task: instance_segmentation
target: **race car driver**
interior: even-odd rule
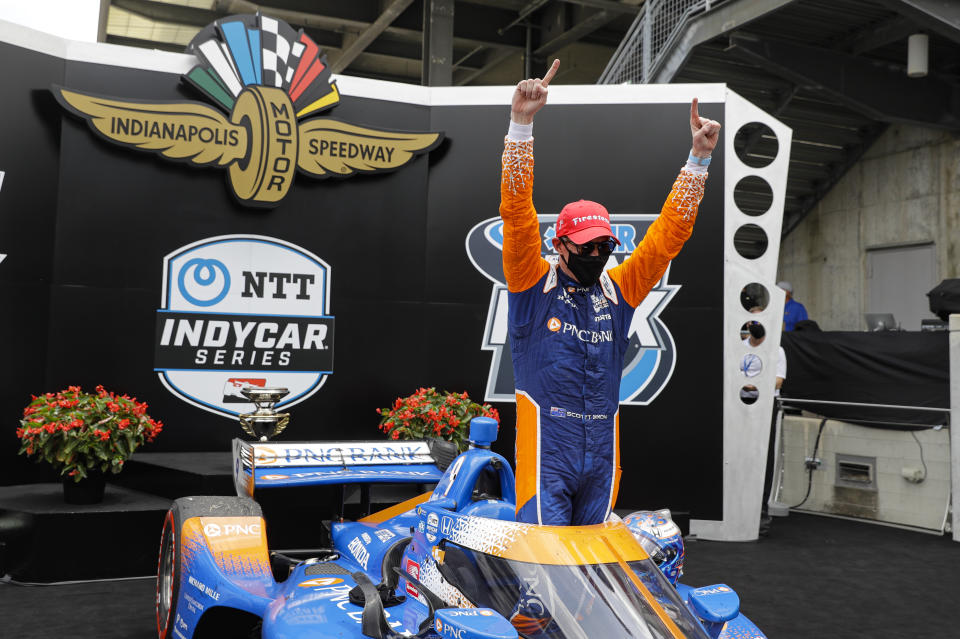
[[[513,361],[517,405],[516,484],[518,521],[555,525],[584,525],[605,522],[616,500],[620,475],[618,404],[622,365],[633,312],[660,278],[692,232],[712,152],[718,140],[720,123],[699,116],[697,98],[691,103],[690,122],[693,141],[690,155],[674,184],[659,216],[627,260],[607,271],[608,260],[618,241],[612,230],[607,210],[595,201],[581,200],[566,205],[559,214],[552,244],[558,256],[542,257],[539,224],[532,200],[533,176],[533,117],[546,103],[549,83],[557,73],[560,60],[555,60],[544,78],[520,81],[512,97],[511,120],[502,157],[500,214],[503,220],[503,266],[509,293],[508,329]]]

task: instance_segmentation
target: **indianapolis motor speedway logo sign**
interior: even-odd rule
[[[154,363],[160,380],[173,394],[198,407],[230,418],[249,411],[252,405],[240,392],[244,386],[287,387],[291,393],[278,407],[300,403],[318,390],[333,371],[334,318],[330,313],[330,266],[317,256],[296,245],[271,237],[252,235],[226,235],[201,240],[175,250],[164,258],[161,308],[157,312]]]
[[[317,178],[389,171],[409,163],[415,156],[432,150],[443,140],[442,132],[410,133],[365,128],[330,118],[301,119],[330,109],[340,102],[340,94],[318,46],[301,30],[297,32],[284,22],[259,14],[231,16],[217,21],[200,31],[186,49],[202,61],[182,78],[212,102],[218,109],[199,102],[145,101],[107,97],[54,86],[52,92],[64,108],[85,120],[100,137],[119,145],[156,153],[173,160],[226,169],[230,189],[241,204],[259,207],[275,207],[288,193],[297,171]]]
[[[637,308],[629,329],[629,343],[624,359],[620,390],[620,403],[630,405],[645,405],[653,401],[666,385],[672,375],[676,359],[676,349],[673,337],[659,315],[681,286],[668,284],[669,268]],[[493,355],[484,401],[515,401],[513,373],[508,340],[508,292],[502,268],[503,224],[498,216],[479,223],[467,234],[466,245],[468,256],[475,268],[494,283],[481,349],[492,351]],[[621,244],[611,256],[608,265],[609,269],[628,257],[657,215],[620,214],[610,216],[613,230]],[[538,216],[544,257],[556,255],[551,242],[555,234],[555,216]]]

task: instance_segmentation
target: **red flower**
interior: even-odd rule
[[[399,439],[399,433],[398,431],[394,431],[391,435],[391,438],[395,440]]]
[[[69,386],[68,389],[69,392],[78,393],[80,393],[82,390],[80,386]]]
[[[30,415],[37,411],[37,407],[29,406],[24,409],[23,414],[25,417]]]
[[[149,422],[152,427],[146,433],[148,438],[148,442],[154,441],[155,437],[162,431],[163,427],[163,423],[160,421],[155,421],[151,419]]]
[[[123,430],[127,428],[127,427],[130,423],[130,420],[128,418],[124,418],[119,421],[117,425],[119,430]]]
[[[47,424],[43,427],[46,432],[51,434],[57,431],[60,424],[58,423],[55,423],[51,424]]]
[[[24,428],[18,428],[16,431],[16,437],[22,439],[23,437],[25,432]]]
[[[114,402],[108,402],[106,405],[109,411],[113,412],[117,412],[121,409],[120,405]]]

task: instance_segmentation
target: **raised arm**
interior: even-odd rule
[[[660,214],[647,231],[644,238],[626,261],[609,271],[610,276],[617,282],[627,302],[632,306],[637,307],[663,275],[671,260],[678,254],[686,240],[690,237],[703,193],[711,155],[717,143],[721,126],[718,122],[699,116],[698,101],[695,97],[691,103],[690,118],[692,145],[690,154],[663,206]]]
[[[546,103],[549,84],[559,68],[559,60],[555,60],[543,79],[537,78],[519,82],[512,97],[510,127],[506,138],[502,160],[500,213],[504,223],[503,232],[503,264],[508,290],[518,292],[530,288],[545,274],[549,267],[541,255],[541,240],[537,215],[532,199],[534,157],[532,130],[533,117]]]

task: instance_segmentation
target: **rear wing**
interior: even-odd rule
[[[250,442],[239,439],[233,439],[233,464],[234,482],[237,494],[243,496],[252,496],[255,489],[354,483],[437,483],[443,475],[426,441],[383,442],[379,441],[311,442]]]

